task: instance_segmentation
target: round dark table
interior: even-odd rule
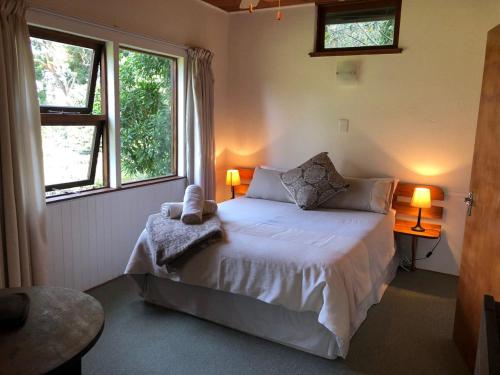
[[[54,287],[33,287],[31,288],[12,288],[0,290],[0,296],[12,293],[24,292],[30,296],[30,310],[25,324],[18,329],[10,330],[0,330],[0,374],[81,374],[81,359],[94,345],[102,332],[104,325],[104,313],[102,307],[98,301],[90,295],[70,289]]]

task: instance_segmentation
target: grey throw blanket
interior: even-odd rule
[[[154,214],[149,217],[146,225],[146,229],[150,239],[150,243],[156,256],[156,264],[159,266],[168,266],[176,259],[187,252],[191,253],[206,247],[222,238],[222,226],[219,218],[215,215],[205,217],[202,223],[198,225],[187,225],[178,220],[166,218],[159,213]]]

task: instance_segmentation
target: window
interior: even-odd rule
[[[176,171],[175,131],[176,127],[176,102],[177,98],[176,79],[177,60],[173,58],[129,49],[121,48],[119,55],[120,104],[121,174],[122,182],[127,183],[156,178],[175,175]]]
[[[106,84],[115,85],[114,77],[106,77],[105,43],[87,38],[30,26],[30,32],[42,126],[42,141],[46,197],[90,190],[109,186],[108,171],[121,170],[121,176],[117,180],[116,186],[140,181],[157,182],[166,177],[177,176],[176,137],[177,133],[177,58],[126,48],[120,48],[117,61],[112,62],[118,71],[119,96],[111,102],[106,101]],[[116,138],[109,138],[107,107],[114,111],[115,106],[120,106],[120,132]],[[108,157],[108,149],[115,149],[115,141],[120,143],[120,155]]]
[[[316,51],[310,56],[339,55],[386,53],[397,53],[403,51],[398,47],[401,6],[401,0],[365,0],[361,1],[347,2],[318,6],[316,45]]]
[[[105,80],[102,68],[104,44],[98,41],[44,29],[30,27],[31,43],[34,61],[37,89],[40,106],[42,129],[42,143],[44,163],[45,189],[48,196],[106,186],[105,171],[107,167],[107,159],[105,141],[107,120],[103,111],[106,107],[104,102]]]

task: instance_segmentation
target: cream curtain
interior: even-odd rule
[[[213,54],[209,51],[199,48],[188,49],[187,70],[187,91],[185,140],[186,154],[186,174],[191,184],[197,184],[203,187],[206,199],[215,199],[215,152],[214,129],[214,80],[211,65]]]
[[[27,3],[23,0],[0,0],[0,284],[0,288],[37,285],[45,283],[45,262],[47,242],[45,224],[45,201],[42,162],[40,113],[36,90],[35,76],[27,23],[25,17]]]

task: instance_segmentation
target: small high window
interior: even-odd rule
[[[398,47],[401,6],[401,0],[365,0],[361,1],[342,2],[326,5],[318,5],[316,44],[316,50],[310,56],[343,55],[389,53],[397,53],[403,51]]]

